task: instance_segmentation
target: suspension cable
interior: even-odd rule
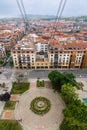
[[[26,24],[26,21],[21,8],[20,4],[18,0],[16,0],[18,7],[21,13],[23,19]]]
[[[60,13],[58,21],[61,19],[62,15],[63,12],[66,4],[67,0],[65,0],[62,8]]]
[[[54,25],[55,31],[57,27],[57,23],[58,24],[60,20],[65,7],[67,0],[61,0],[59,5],[58,8],[57,14]]]
[[[26,12],[24,5],[23,0],[20,0],[22,7],[22,8],[24,12],[25,17],[28,23],[28,20]]]
[[[58,9],[55,20],[55,25],[58,19],[59,14],[62,4],[63,0],[60,0],[60,2],[58,8]]]

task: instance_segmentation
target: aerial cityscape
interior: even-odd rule
[[[7,1],[3,0],[0,4],[0,130],[87,130],[87,12],[86,1],[78,0],[76,2],[71,0],[54,0],[42,1],[38,0],[34,1],[22,0]]]

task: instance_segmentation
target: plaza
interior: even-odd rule
[[[26,130],[44,130],[42,129],[49,130],[58,130],[59,126],[63,119],[63,115],[62,111],[65,107],[65,105],[60,96],[58,93],[54,93],[54,91],[52,89],[48,88],[42,88],[30,87],[30,89],[24,93],[24,94],[19,97],[19,100],[17,104],[16,103],[15,116],[16,120],[20,120],[19,121],[24,128]],[[37,97],[39,97],[42,96],[50,100],[51,104],[51,108],[46,114],[42,115],[38,115],[31,110],[30,108],[30,104],[33,99]]]

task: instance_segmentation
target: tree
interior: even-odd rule
[[[64,72],[63,74],[65,78],[67,84],[68,83],[72,84],[72,86],[74,86],[78,87],[78,84],[75,79],[76,78],[72,73],[68,73]]]
[[[76,88],[72,87],[72,85],[68,83],[69,84],[64,84],[61,88],[61,93],[64,100],[66,104],[68,104],[78,99],[78,95],[75,93],[75,89]]]
[[[64,82],[64,76],[60,75],[62,74],[57,71],[51,71],[53,72],[49,73],[48,77],[51,81],[53,85],[53,88],[56,90],[60,90],[61,88],[61,86]]]
[[[80,122],[76,119],[72,117],[69,117],[65,118],[60,126],[60,130],[87,130],[87,124],[85,123]]]
[[[71,73],[61,73],[57,71],[53,71],[49,73],[48,77],[51,81],[52,85],[53,83],[53,88],[56,90],[61,90],[62,85],[65,84],[69,83],[73,85],[71,86],[76,86],[77,84],[77,82],[75,80],[75,76]]]
[[[77,99],[78,100],[74,100],[76,101],[70,103],[63,112],[64,113],[64,117],[65,117],[61,125],[60,126],[60,130],[87,130],[87,106],[84,105],[84,103]]]
[[[87,123],[87,106],[83,105],[85,104],[83,103],[79,100],[75,100],[75,101],[68,105],[67,107],[64,111],[64,116],[67,117],[73,117],[79,121],[85,123]]]
[[[27,82],[27,78],[28,77],[24,76],[25,75],[21,73],[17,73],[15,74],[16,82],[19,83]]]

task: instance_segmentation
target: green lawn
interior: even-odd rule
[[[7,120],[0,120],[0,130],[22,130],[20,125],[14,120],[15,121]]]
[[[15,106],[16,102],[14,101],[7,101],[5,104],[5,105],[4,109],[7,110],[14,110],[15,108]]]
[[[30,83],[18,83],[14,82],[12,87],[11,94],[21,94],[28,90],[29,88]]]

